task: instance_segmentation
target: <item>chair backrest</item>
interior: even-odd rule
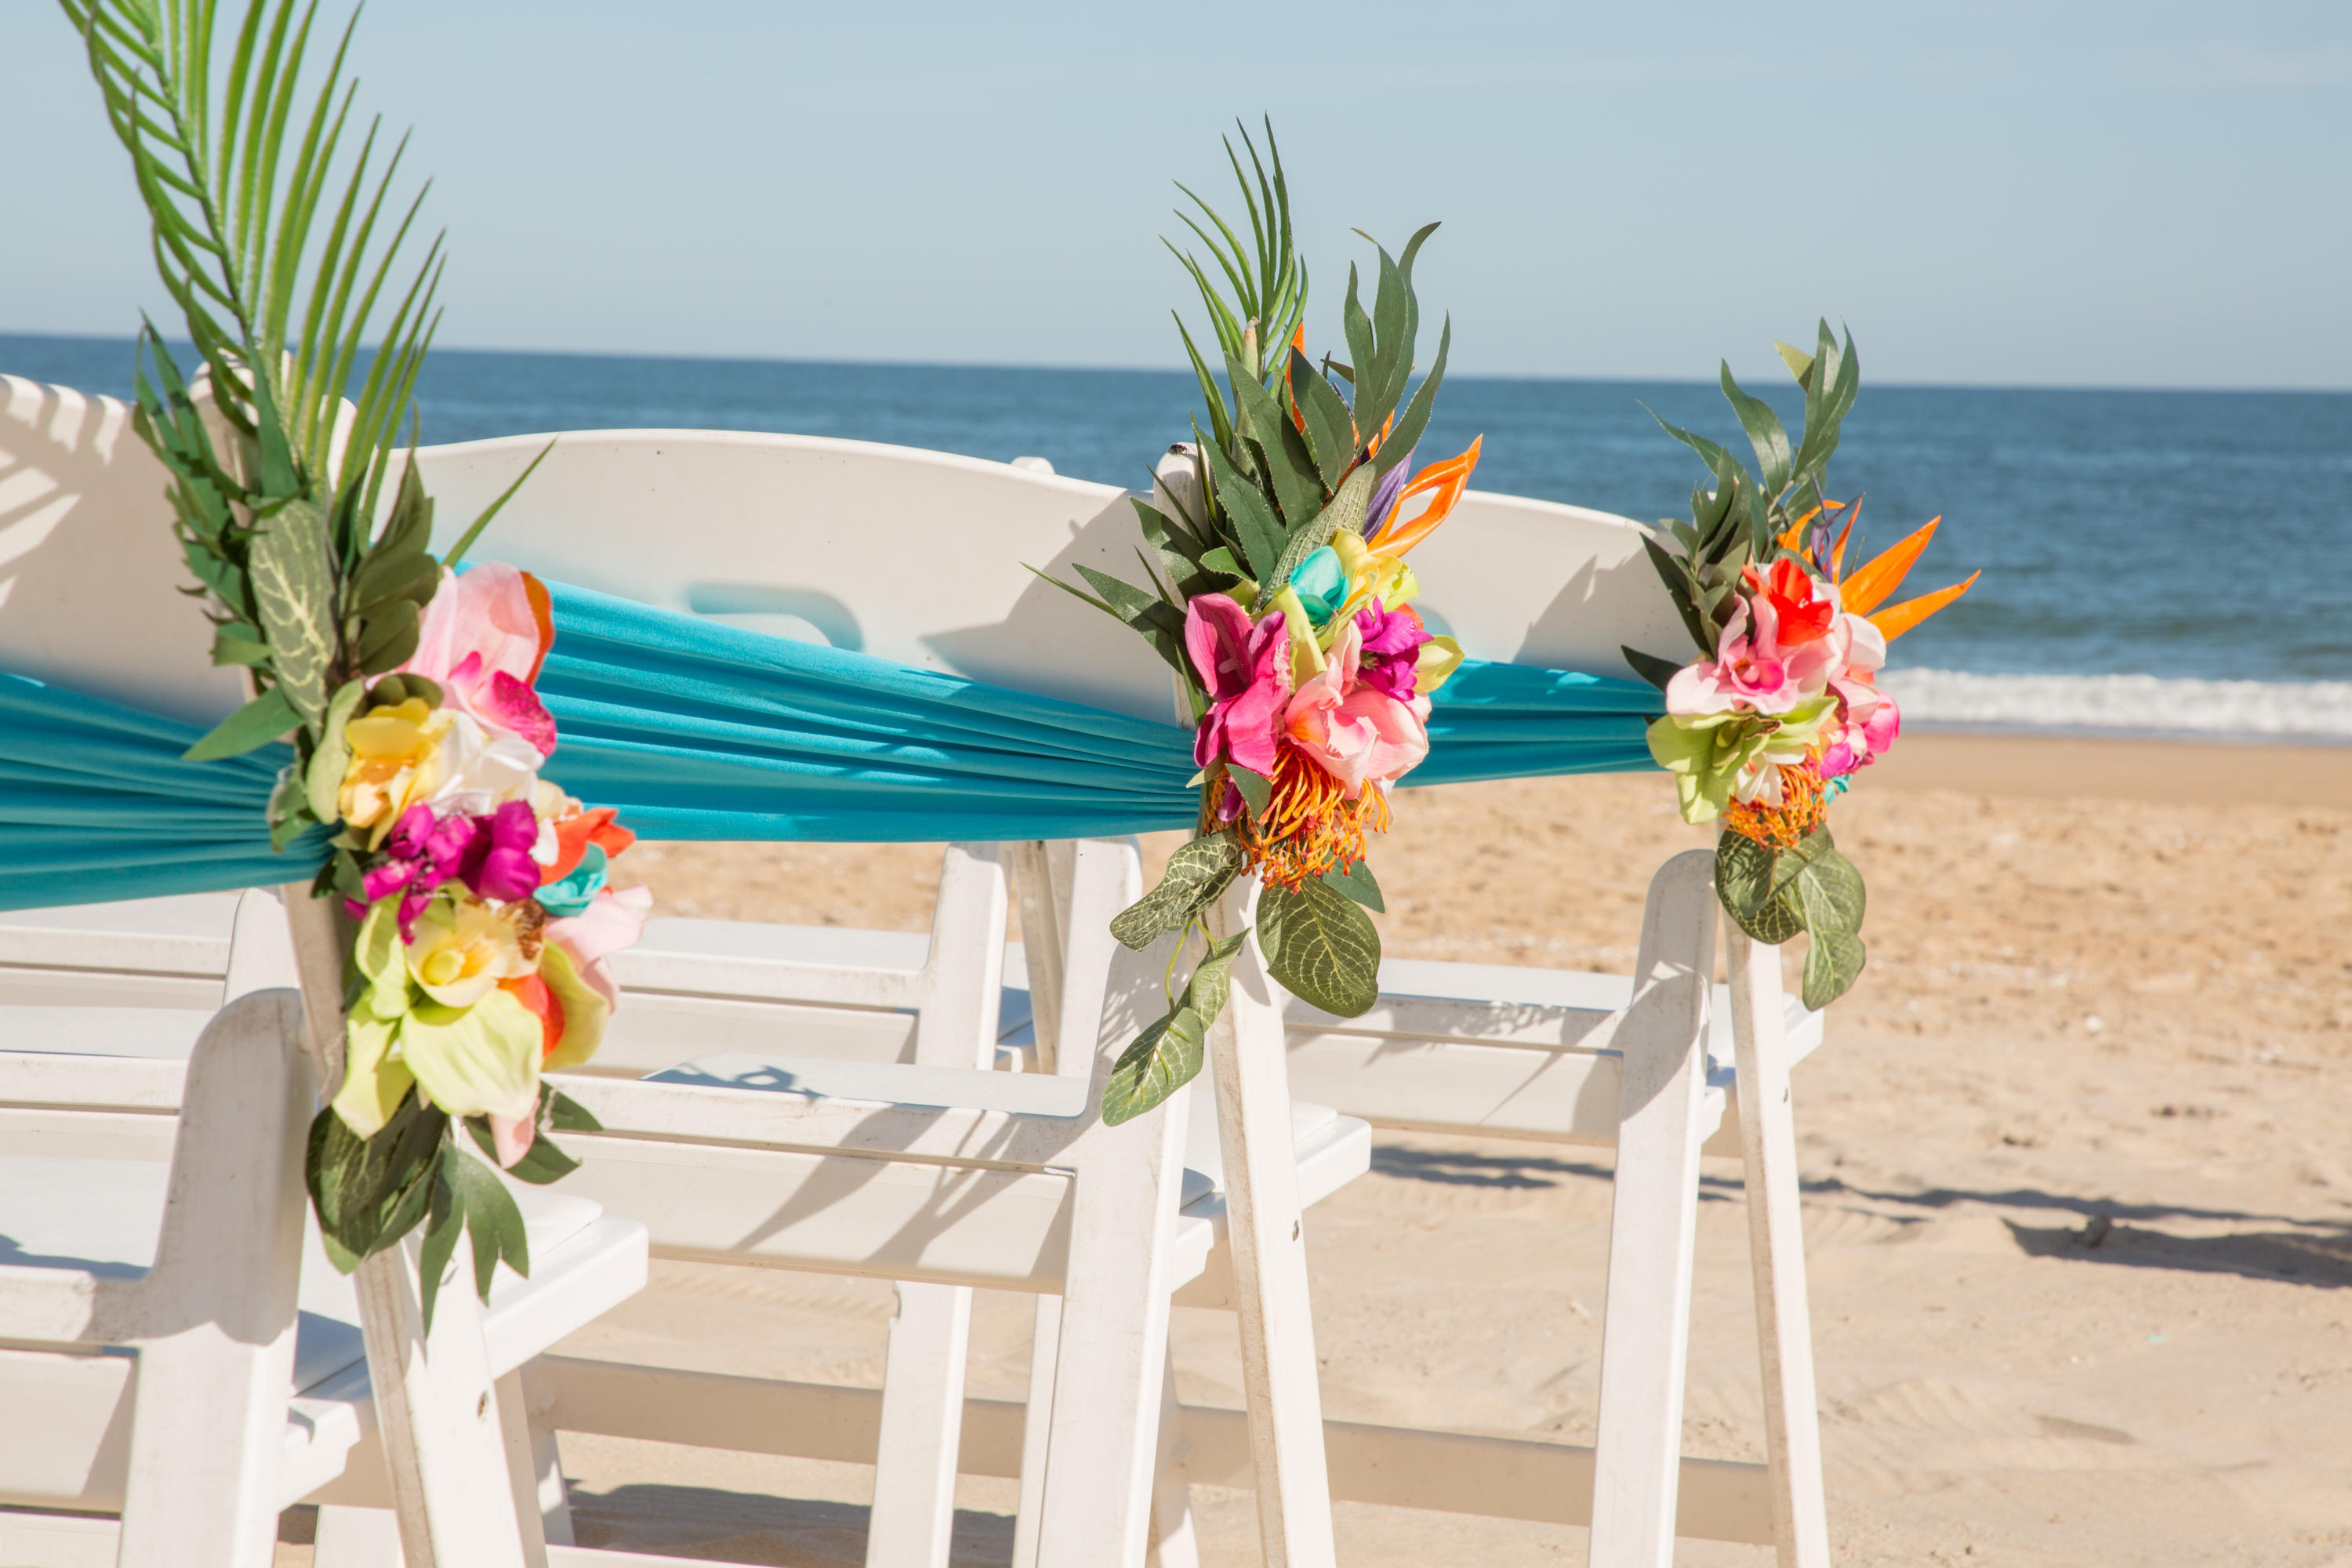
[[[242,671],[211,665],[212,633],[200,600],[181,592],[192,580],[173,533],[166,473],[132,428],[131,411],[120,401],[0,375],[0,670],[61,685],[193,722],[209,723],[235,710],[247,697]]]
[[[791,1038],[793,1054],[971,1068],[994,1066],[1004,976],[1008,896],[1000,845],[960,843],[945,850],[929,934],[816,930],[698,920],[656,921],[637,945],[613,956],[614,974],[628,994],[628,1005],[616,1011],[591,1069],[604,1076],[636,1076],[715,1051],[772,1049],[779,1037]]]
[[[692,431],[567,432],[494,523],[483,552],[577,585],[1166,722],[1176,711],[1170,673],[1130,631],[1033,574],[1031,566],[1069,577],[1076,563],[1135,577],[1137,534],[1126,491],[1021,467],[898,447],[809,437]],[[224,717],[245,700],[240,672],[210,665],[210,629],[171,533],[166,479],[121,402],[0,375],[0,668],[200,723]],[[1591,510],[1473,491],[1414,555],[1426,612],[1477,658],[1623,675],[1619,645],[1673,649],[1683,633],[1643,552],[1639,524]],[[520,437],[422,448],[416,457],[436,499],[440,545],[507,488],[551,437]]]
[[[1136,581],[1139,536],[1124,490],[1019,467],[898,447],[819,437],[694,431],[606,431],[502,438],[421,449],[416,457],[436,504],[436,531],[452,537],[553,441],[545,460],[493,523],[486,551],[551,577],[665,607],[707,615],[1162,721],[1174,716],[1169,672],[1130,631],[1031,574],[1031,565],[1074,581],[1076,563]],[[1672,649],[1683,630],[1641,546],[1645,531],[1626,518],[1548,502],[1472,491],[1413,557],[1428,617],[1458,637],[1473,658],[1625,676],[1620,645]]]

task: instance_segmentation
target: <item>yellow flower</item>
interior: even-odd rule
[[[338,806],[346,824],[369,832],[369,847],[378,847],[410,805],[433,794],[445,780],[442,743],[455,720],[448,711],[431,710],[422,699],[410,699],[397,705],[380,705],[350,721],[343,732],[353,756],[339,794]]]
[[[1418,583],[1410,566],[1401,560],[1373,549],[1351,531],[1343,531],[1333,540],[1331,548],[1339,555],[1349,590],[1339,614],[1333,616],[1333,625],[1350,617],[1377,596],[1391,610],[1401,607],[1418,595]]]
[[[405,960],[409,973],[432,1000],[453,1008],[467,1008],[489,994],[500,981],[534,973],[537,967],[538,931],[526,931],[519,922],[519,911],[537,908],[523,902],[495,910],[477,900],[453,904],[437,900],[418,921],[415,940],[405,945]]]

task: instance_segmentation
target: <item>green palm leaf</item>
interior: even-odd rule
[[[318,0],[248,0],[231,24],[214,0],[59,0],[77,31],[149,215],[157,269],[205,365],[222,430],[196,416],[194,389],[151,323],[143,336],[139,386],[142,432],[173,475],[177,530],[194,574],[215,603],[226,661],[250,665],[260,690],[284,686],[293,710],[314,727],[328,692],[360,671],[354,654],[365,633],[346,590],[369,552],[376,512],[438,319],[435,300],[444,258],[439,237],[404,261],[424,195],[394,198],[405,139],[383,154],[380,118],[354,134],[355,84],[345,73],[357,13],[332,33],[320,29]],[[355,377],[361,382],[349,416],[343,400]]]

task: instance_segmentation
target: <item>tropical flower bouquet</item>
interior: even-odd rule
[[[1929,595],[1882,608],[1935,534],[1938,518],[1850,574],[1844,568],[1860,507],[1824,497],[1822,479],[1858,390],[1859,366],[1850,334],[1842,347],[1823,321],[1814,353],[1776,344],[1806,396],[1804,427],[1794,447],[1770,406],[1739,388],[1726,363],[1720,384],[1757,452],[1758,475],[1717,444],[1668,424],[1664,427],[1708,463],[1711,482],[1694,489],[1692,521],[1666,524],[1682,553],[1644,542],[1702,656],[1688,666],[1627,647],[1628,662],[1664,692],[1666,712],[1647,731],[1653,757],[1675,775],[1685,820],[1720,824],[1716,881],[1724,909],[1751,938],[1774,944],[1809,934],[1801,999],[1817,1010],[1851,988],[1867,960],[1860,931],[1866,900],[1860,873],[1835,847],[1827,823],[1828,805],[1894,743],[1901,730],[1898,704],[1874,682],[1890,642],[1965,594],[1978,575]]]
[[[521,1214],[490,1165],[460,1147],[460,1128],[489,1160],[527,1182],[551,1182],[574,1166],[545,1133],[594,1124],[541,1077],[594,1052],[617,993],[603,961],[637,937],[649,898],[606,889],[607,860],[631,835],[539,776],[557,732],[532,688],[553,637],[547,590],[510,566],[455,571],[503,496],[437,561],[428,552],[434,510],[398,442],[434,328],[438,240],[402,292],[392,270],[416,209],[385,208],[398,153],[378,170],[375,124],[327,202],[350,106],[341,46],[316,90],[297,91],[314,11],[291,0],[251,0],[216,68],[214,10],[116,0],[65,0],[149,208],[156,261],[205,366],[188,378],[151,322],[142,335],[136,427],[169,472],[176,535],[215,628],[213,662],[248,670],[253,698],[188,751],[191,760],[227,757],[289,739],[293,754],[267,805],[273,847],[300,849],[346,959],[341,1081],[310,1131],[307,1175],[331,1258],[346,1271],[423,1223],[425,1312],[462,1232],[472,1230],[477,1284],[486,1296],[498,1258],[529,1272]],[[379,333],[369,329],[388,283],[398,303]]]
[[[1112,933],[1138,951],[1167,932],[1196,933],[1202,951],[1187,984],[1118,1061],[1102,1102],[1106,1121],[1119,1122],[1155,1106],[1200,1070],[1208,1030],[1227,1002],[1231,964],[1251,931],[1212,932],[1206,912],[1238,876],[1254,875],[1264,884],[1255,929],[1272,976],[1307,1003],[1344,1017],[1367,1012],[1378,995],[1380,888],[1365,860],[1368,836],[1388,827],[1391,786],[1427,755],[1430,696],[1463,658],[1451,639],[1432,636],[1411,605],[1419,589],[1405,556],[1444,520],[1467,484],[1480,448],[1414,472],[1412,462],[1444,376],[1450,324],[1424,380],[1408,388],[1419,318],[1411,268],[1433,224],[1413,235],[1398,258],[1379,247],[1376,292],[1368,314],[1352,268],[1341,314],[1351,363],[1309,362],[1302,345],[1307,277],[1293,248],[1286,182],[1269,126],[1270,175],[1244,130],[1250,174],[1226,145],[1250,215],[1251,251],[1207,205],[1192,197],[1215,234],[1186,216],[1236,296],[1229,304],[1195,258],[1180,252],[1213,321],[1225,374],[1223,389],[1179,318],[1211,426],[1194,429],[1191,473],[1135,505],[1150,553],[1139,552],[1148,589],[1080,565],[1087,589],[1061,584],[1138,630],[1175,671],[1193,718],[1201,803],[1196,836],[1175,853],[1159,887],[1113,921]]]

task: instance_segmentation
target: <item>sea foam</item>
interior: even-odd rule
[[[1906,723],[1988,725],[2059,730],[2167,731],[2214,736],[2274,736],[2352,742],[2352,682],[2284,683],[2163,679],[2147,675],[1990,675],[1927,668],[1886,671],[1878,681],[1901,701]]]

